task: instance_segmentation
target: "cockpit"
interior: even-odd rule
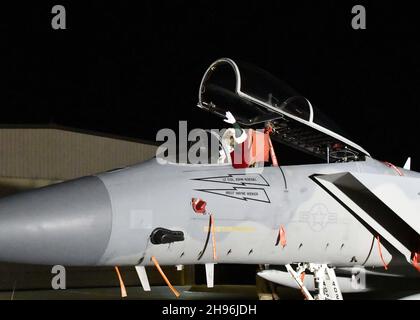
[[[229,127],[221,131],[196,129],[189,133],[187,142],[178,141],[175,136],[171,141],[164,144],[163,152],[158,153],[158,158],[173,163],[192,165],[235,165],[234,158],[243,158],[244,154],[243,150],[250,154],[251,160],[246,160],[248,166],[262,166],[267,165],[267,158],[271,158],[271,164],[276,166],[277,161],[271,139],[329,162],[338,162],[361,161],[370,156],[368,152],[358,145],[345,137],[338,127],[311,104],[308,99],[300,95],[286,84],[262,69],[243,63],[239,63],[227,58],[223,58],[216,61],[208,68],[203,77],[199,88],[198,107],[224,119],[228,113],[234,114],[235,122],[247,131],[247,145],[242,141],[241,154],[233,153],[231,145],[234,129]],[[270,151],[266,150],[270,145]]]
[[[227,58],[223,58],[214,62],[206,71],[200,85],[198,100],[198,107],[224,118],[227,111],[235,115],[237,122],[242,126],[250,128],[263,128],[269,122],[273,128],[272,139],[302,151],[323,159],[328,162],[343,162],[364,160],[370,154],[357,144],[344,137],[334,124],[317,109],[313,107],[310,101],[296,92],[286,84],[262,69],[243,63],[239,63]]]

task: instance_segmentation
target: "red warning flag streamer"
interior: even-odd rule
[[[404,175],[400,169],[393,164],[388,162],[384,162],[387,166],[395,170],[399,176],[404,176]]]
[[[305,274],[306,276],[305,272],[302,272],[300,276],[300,280],[301,280],[303,284],[305,277]]]
[[[385,261],[383,257],[381,245],[380,241],[380,237],[379,236],[375,237],[377,238],[378,245],[380,257],[383,263],[385,270],[388,270],[388,266]]]
[[[420,272],[420,266],[419,259],[420,254],[418,253],[414,253],[412,261],[412,263],[415,269]]]
[[[283,248],[287,245],[286,234],[286,232],[283,226],[280,226],[276,242],[275,246],[278,246],[280,244],[282,247]]]
[[[166,283],[170,289],[174,294],[177,297],[175,298],[179,298],[180,294],[177,290],[173,287],[168,279],[161,268],[157,260],[153,255],[151,258],[157,269]]]
[[[268,136],[268,141],[270,149],[270,154],[272,161],[272,165],[273,167],[277,167],[279,166],[277,158],[275,152],[270,136]]]
[[[286,234],[285,230],[283,226],[281,226],[280,229],[279,233],[280,237],[280,244],[283,248],[285,247],[287,243],[286,238]]]
[[[127,297],[127,293],[126,288],[124,284],[123,280],[118,267],[116,266],[115,265],[115,270],[117,274],[119,281],[121,292],[121,297],[123,298]]]
[[[215,231],[215,225],[214,218],[213,214],[210,215],[211,223],[211,232],[212,236],[213,254],[213,258],[215,262],[217,259],[216,248]]]
[[[306,275],[305,272],[302,272],[300,275],[300,279],[303,285],[304,281]],[[302,294],[305,298],[304,300],[307,300],[306,294],[304,292],[302,288],[301,290],[300,290]]]

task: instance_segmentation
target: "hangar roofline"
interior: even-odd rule
[[[81,128],[74,127],[51,123],[49,124],[4,124],[0,123],[0,130],[3,129],[51,129],[77,133],[106,138],[117,140],[132,142],[140,143],[148,145],[158,146],[158,142],[151,140],[143,139],[127,136],[109,133]]]

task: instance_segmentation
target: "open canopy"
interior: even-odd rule
[[[198,106],[222,117],[225,116],[226,111],[230,111],[241,125],[251,127],[262,128],[266,122],[270,122],[275,130],[273,139],[326,160],[334,162],[339,161],[349,161],[362,160],[370,154],[359,146],[342,135],[333,123],[318,110],[312,106],[308,99],[299,95],[286,84],[265,71],[247,64],[235,62],[227,57],[216,61],[209,67],[204,76],[200,85]]]

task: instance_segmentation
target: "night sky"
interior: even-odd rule
[[[257,65],[284,80],[330,117],[357,142],[376,158],[403,165],[408,155],[413,157],[414,169],[420,170],[420,150],[417,139],[420,121],[419,100],[420,62],[419,25],[417,12],[410,2],[322,1],[255,1],[251,4],[244,1],[158,1],[66,2],[57,0],[53,2],[19,2],[14,8],[2,4],[0,24],[1,45],[0,74],[2,79],[0,124],[55,124],[144,139],[154,140],[157,130],[166,127],[177,128],[178,120],[189,120],[190,127],[215,128],[222,126],[221,120],[195,108],[201,78],[209,64],[220,57],[230,57]],[[52,30],[51,25],[51,7],[56,4],[63,4],[67,11],[67,30]],[[351,26],[351,8],[357,4],[364,4],[367,11],[367,29],[355,31]],[[305,156],[278,145],[281,163],[303,163]]]

